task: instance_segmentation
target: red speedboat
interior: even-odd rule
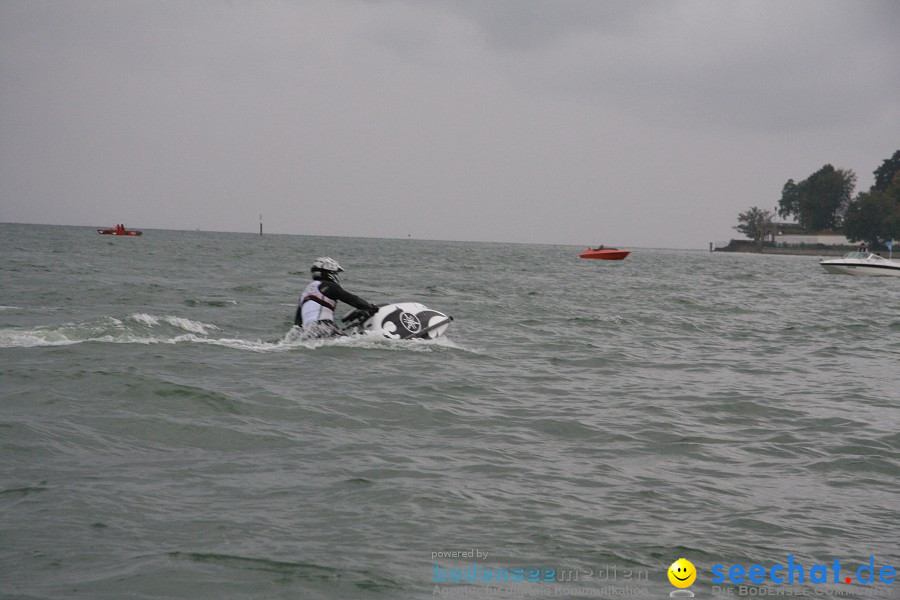
[[[598,248],[589,248],[580,253],[580,258],[584,258],[610,260],[622,260],[630,254],[630,250],[626,250],[614,248],[608,248],[601,246]]]
[[[118,224],[113,227],[106,229],[97,229],[98,234],[114,235],[123,236],[141,236],[143,231],[131,229],[126,229],[124,225]]]

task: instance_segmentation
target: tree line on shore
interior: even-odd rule
[[[873,171],[875,181],[868,191],[862,191],[853,197],[857,176],[851,169],[836,169],[828,163],[804,180],[797,182],[791,179],[784,185],[777,209],[777,215],[783,218],[794,217],[801,229],[812,232],[841,232],[852,242],[866,242],[871,249],[881,249],[885,242],[900,238],[900,149]],[[756,207],[739,214],[736,229],[761,246],[766,234],[773,231],[775,213]]]

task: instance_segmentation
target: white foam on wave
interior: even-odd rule
[[[135,313],[129,316],[133,321],[149,327],[154,327],[158,326],[163,322],[182,330],[202,335],[208,335],[207,330],[215,330],[219,332],[220,328],[214,325],[191,320],[183,317],[168,315],[161,317],[144,313]]]
[[[207,335],[207,329],[218,330],[220,329],[214,325],[207,324],[180,317],[168,316],[164,320],[169,324],[183,330],[203,335]]]
[[[5,329],[0,331],[0,347],[5,348],[23,348],[45,346],[56,346],[74,344],[78,343],[83,340],[74,340],[70,339],[64,335],[54,332],[33,330],[17,330]]]
[[[376,333],[368,332],[333,338],[306,338],[298,328],[292,328],[279,339],[271,341],[207,337],[209,331],[222,331],[218,326],[175,316],[157,316],[144,313],[133,313],[123,321],[109,316],[93,322],[73,323],[55,326],[41,326],[28,329],[12,328],[0,329],[0,348],[22,348],[72,345],[86,342],[145,345],[195,343],[260,353],[308,350],[331,347],[343,347],[365,349],[384,349],[398,351],[431,352],[446,349],[467,350],[444,336],[434,339],[395,340],[387,339]],[[162,325],[168,325],[184,332],[179,334],[165,329]],[[157,335],[148,335],[146,329],[162,328]]]
[[[269,353],[339,347],[363,349],[377,349],[397,351],[431,352],[449,349],[470,351],[444,336],[434,339],[395,340],[386,338],[374,332],[357,333],[345,336],[326,338],[309,338],[304,336],[301,330],[292,327],[282,338],[274,341],[248,340],[237,338],[210,338],[187,334],[166,341],[166,343],[180,343],[185,342],[205,344],[258,353]]]
[[[148,314],[140,313],[137,313],[130,315],[130,318],[137,322],[150,327],[158,325],[159,321],[158,318]]]
[[[384,349],[400,351],[419,351],[428,352],[444,348],[463,349],[445,337],[429,340],[418,339],[412,340],[396,340],[388,339],[376,333],[369,332],[330,338],[306,338],[299,329],[292,328],[280,339],[269,342],[258,340],[253,341],[236,338],[200,338],[190,335],[181,336],[174,341],[178,342],[185,341],[220,346],[239,350],[263,353],[302,350],[312,350],[331,347],[341,347],[365,349]]]
[[[122,320],[112,317],[104,317],[94,321],[28,328],[8,328],[0,329],[0,347],[17,348],[70,345],[88,342],[152,344],[185,341],[185,336],[173,335],[171,328],[167,334],[164,330],[155,335],[147,335],[146,329],[167,325],[193,336],[206,336],[209,330],[221,330],[217,326],[181,317],[168,315],[161,317],[144,313],[135,313]]]
[[[161,340],[130,335],[93,334],[87,329],[80,330],[76,328],[49,328],[19,329],[0,329],[0,348],[24,348],[62,346],[78,344],[86,342],[127,343],[157,343]]]
[[[10,348],[23,347],[60,346],[75,344],[109,335],[110,329],[121,330],[123,325],[120,321],[109,316],[92,322],[78,323],[69,323],[53,326],[40,326],[32,328],[8,328],[0,329],[0,347]]]

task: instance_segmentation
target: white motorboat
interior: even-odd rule
[[[882,257],[868,252],[849,252],[841,258],[824,260],[820,261],[820,265],[829,273],[865,276],[895,276],[900,277],[900,263]]]

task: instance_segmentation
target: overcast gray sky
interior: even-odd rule
[[[900,1],[894,0],[76,0],[0,0],[0,221],[234,231],[256,232],[260,212],[271,233],[691,248],[736,236],[737,214],[753,206],[774,209],[787,179],[802,180],[827,163],[858,173],[857,191],[872,185],[872,172],[900,146]]]

